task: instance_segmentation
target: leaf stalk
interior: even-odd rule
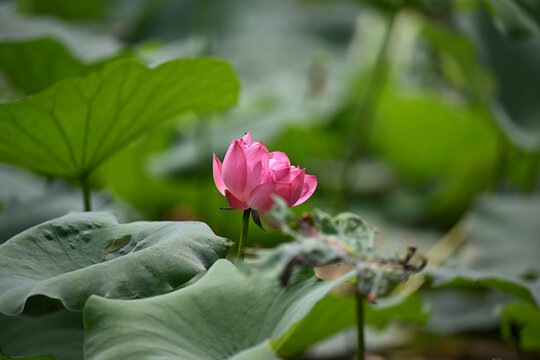
[[[91,191],[88,183],[87,176],[83,176],[82,178],[81,176],[81,184],[83,196],[83,200],[84,210],[85,212],[91,211]]]
[[[364,298],[362,294],[357,287],[355,293],[356,305],[357,327],[357,360],[364,360],[365,347],[364,328]]]
[[[244,256],[244,247],[247,242],[248,231],[251,208],[244,210],[242,220],[242,226],[240,238],[238,245],[238,257],[237,255],[238,260],[243,260]]]
[[[365,92],[355,108],[351,119],[353,121],[349,129],[349,134],[348,148],[345,154],[344,164],[341,171],[341,186],[337,198],[337,208],[342,208],[344,203],[349,196],[349,187],[355,181],[349,181],[353,174],[352,170],[356,160],[362,157],[367,147],[375,116],[383,88],[389,72],[388,55],[390,49],[392,34],[395,28],[396,18],[400,9],[396,9],[390,13],[386,26],[384,34]]]

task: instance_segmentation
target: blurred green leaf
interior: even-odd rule
[[[382,94],[377,118],[373,125],[371,139],[371,149],[382,156],[410,185],[422,186],[431,185],[432,208],[441,217],[454,217],[461,215],[462,211],[467,208],[477,194],[486,188],[492,181],[497,153],[497,130],[491,119],[482,109],[424,91],[387,88]]]
[[[451,6],[454,0],[355,0],[358,2],[369,4],[378,8],[389,11],[396,11],[406,7],[413,8],[419,10],[429,12],[427,13],[434,12],[447,11],[451,9]],[[316,1],[324,1],[322,0],[313,0]]]
[[[187,111],[204,111],[224,109],[235,104],[237,98],[239,85],[233,70],[225,61],[200,58],[195,59],[171,61],[153,69],[148,69],[134,61],[119,61],[108,64],[101,71],[92,73],[84,78],[65,79],[38,95],[19,101],[0,105],[0,131],[1,137],[0,160],[49,174],[72,178],[80,178],[86,176],[114,153],[162,122]]]
[[[534,131],[533,126],[527,126],[522,122],[533,124],[536,112],[534,102],[530,102],[528,97],[534,97],[536,92],[534,79],[536,71],[531,56],[535,58],[534,41],[518,45],[500,35],[488,25],[487,16],[482,16],[484,25],[481,32],[484,39],[473,42],[475,36],[471,37],[464,32],[451,31],[441,25],[429,24],[424,28],[423,35],[437,58],[437,63],[444,77],[471,102],[483,108],[497,126],[500,133],[497,148],[498,163],[493,174],[494,178],[493,185],[499,185],[510,176],[512,181],[523,189],[531,189],[533,186],[530,172],[535,170],[535,160],[531,153],[540,149],[540,136],[533,131],[527,131],[522,126]],[[450,206],[454,199],[463,197],[463,189],[469,189],[474,195],[475,189],[470,187],[468,172],[479,165],[470,162],[471,170],[465,171],[467,165],[465,159],[462,166],[464,171],[454,174],[452,180],[447,182],[440,191],[441,195],[437,199],[437,207],[441,209]],[[487,62],[480,62],[481,54],[487,50],[498,54],[487,58]],[[523,57],[517,56],[515,51],[526,53]],[[520,63],[517,70],[511,64],[515,62]],[[509,117],[508,109],[512,110],[512,114],[518,118]],[[526,79],[517,79],[522,72]],[[496,80],[504,80],[498,87]],[[503,103],[497,103],[496,99]],[[519,163],[521,167],[517,169]]]
[[[124,45],[120,42],[115,34],[109,33],[103,27],[100,32],[95,28],[90,28],[67,23],[51,16],[25,16],[17,12],[15,1],[4,1],[0,3],[0,37],[2,42],[26,41],[34,39],[45,38],[55,39],[67,47],[65,48],[75,56],[85,62],[94,62],[100,59],[112,57],[121,51]]]
[[[94,293],[109,297],[129,298],[143,296],[151,296],[169,291],[181,286],[227,253],[228,245],[226,240],[215,235],[205,224],[196,222],[136,222],[128,224],[119,224],[111,213],[73,213],[39,225],[12,238],[0,246],[0,312],[11,315],[21,313],[28,297],[40,294],[60,299],[69,310],[81,310],[87,298]],[[128,243],[113,252],[105,251],[126,237],[130,237]]]
[[[41,15],[54,15],[65,19],[74,20],[83,19],[101,16],[105,14],[108,5],[110,5],[106,0],[79,0],[75,2],[68,2],[60,0],[18,0],[18,10],[23,13]]]
[[[311,310],[306,317],[292,327],[282,336],[278,340],[271,340],[272,348],[276,349],[280,356],[287,359],[296,358],[304,352],[306,348],[344,329],[355,326],[356,322],[355,307],[355,300],[353,296],[342,296],[330,294],[318,302]]]
[[[463,33],[449,30],[441,26],[433,24],[427,24],[424,29],[423,34],[429,45],[431,50],[435,52],[440,69],[446,79],[472,102],[485,109],[486,113],[491,114],[493,121],[498,125],[501,136],[498,142],[499,161],[496,177],[501,177],[505,175],[514,175],[514,181],[526,188],[531,188],[530,177],[526,170],[519,173],[515,170],[517,162],[524,163],[526,167],[534,167],[534,159],[531,159],[529,152],[540,149],[540,137],[531,132],[524,131],[517,123],[510,118],[502,105],[495,103],[495,79],[488,69],[487,65],[480,62],[478,51],[473,41]],[[464,170],[469,166],[464,159],[462,167],[464,171],[453,174],[452,179],[444,185],[438,207],[444,208],[457,197],[463,197],[463,189],[468,188],[469,178],[468,173],[472,170]],[[475,163],[469,163],[471,168],[479,166]],[[518,91],[523,92],[521,81]],[[512,151],[513,158],[503,158],[510,156]],[[526,76],[534,76],[532,72]],[[478,47],[486,46],[485,43]],[[505,68],[503,72],[509,72]],[[506,93],[506,89],[501,90]]]
[[[540,60],[540,37],[533,37],[516,41],[500,34],[492,20],[487,14],[481,12],[467,22],[463,28],[475,44],[482,62],[493,75],[496,83],[498,103],[493,105],[490,110],[494,119],[515,147],[527,152],[538,151],[540,147],[540,129],[538,120],[540,113],[539,103],[535,100],[540,96],[540,70],[537,65]]]
[[[275,277],[259,272],[246,276],[225,260],[218,260],[204,277],[195,284],[169,294],[141,300],[129,301],[110,300],[94,296],[89,299],[84,310],[84,319],[86,327],[85,354],[86,359],[111,359],[128,358],[145,354],[145,359],[157,359],[165,356],[172,359],[260,359],[255,355],[262,350],[268,359],[279,359],[269,348],[269,339],[278,339],[285,334],[299,321],[330,291],[343,280],[331,282],[321,282],[303,274],[294,277],[289,287],[282,289]]]
[[[86,63],[73,56],[62,43],[52,37],[18,41],[8,41],[0,42],[0,70],[9,80],[12,87],[22,90],[27,94],[33,94],[46,89],[61,80],[72,77],[81,76],[100,69],[107,63],[127,56],[129,51],[120,52],[116,55]]]
[[[408,323],[417,324],[421,325],[426,323],[430,316],[430,311],[423,303],[421,297],[416,292],[407,296],[395,296],[382,299],[376,304],[370,304],[366,309],[366,323],[378,329],[382,329],[389,325],[392,321],[400,321]]]
[[[472,269],[499,275],[507,275],[519,277],[531,274],[540,275],[540,266],[537,255],[540,251],[540,243],[537,238],[540,233],[540,224],[537,220],[540,213],[540,197],[536,196],[514,195],[483,196],[464,220],[465,244],[460,250],[460,259]]]
[[[496,131],[489,118],[479,109],[424,91],[416,91],[387,88],[382,96],[379,115],[373,125],[372,146],[408,180],[414,182],[425,182],[447,174],[458,167],[459,163],[465,159],[476,158],[484,162],[485,154],[494,154],[496,142]]]
[[[83,360],[83,343],[84,331],[81,313],[76,313],[65,310],[60,310],[53,313],[37,316],[27,316],[21,315],[14,317],[12,316],[0,315],[0,326],[2,333],[0,339],[0,346],[5,353],[16,358],[41,354],[53,355],[38,357],[34,359]]]
[[[494,93],[495,84],[490,73],[479,61],[477,51],[473,43],[465,34],[450,30],[445,27],[438,25],[429,23],[425,25],[422,33],[423,37],[427,42],[431,51],[435,53],[437,57],[437,63],[444,76],[455,86],[480,105],[483,105],[491,103]]]
[[[422,288],[421,295],[422,302],[430,311],[430,316],[425,328],[430,332],[445,335],[467,332],[478,331],[490,331],[499,327],[501,320],[499,312],[502,307],[515,297],[497,290],[478,286],[479,284],[474,285],[465,287],[461,286],[430,289]]]
[[[496,23],[501,30],[512,37],[521,37],[531,35],[540,36],[540,4],[534,0],[482,0],[494,18]]]
[[[540,224],[537,216],[540,212],[540,200],[536,197],[509,196],[487,197],[481,198],[477,205],[466,217],[464,221],[465,235],[465,242],[458,252],[457,257],[441,267],[431,270],[436,285],[471,286],[482,286],[493,287],[527,301],[532,304],[540,305],[540,266],[537,260],[537,255],[540,251],[540,244],[537,237],[540,232]]]
[[[51,356],[45,355],[39,355],[35,356],[25,357],[23,358],[17,357],[17,359],[28,360],[55,360],[55,358]],[[15,359],[4,355],[0,350],[0,360],[10,360]]]
[[[83,69],[84,65],[76,59],[70,55],[60,43],[52,39],[40,39],[21,42],[4,42],[0,43],[0,69],[7,77],[10,81],[12,86],[23,90],[29,94],[35,93],[43,90],[62,79],[69,77],[73,77],[81,74]]]
[[[342,330],[356,325],[356,305],[354,297],[335,294],[330,294],[317,303],[305,318],[295,325],[283,336],[278,340],[271,341],[273,347],[282,358],[297,358],[307,347],[331,336]],[[418,324],[425,324],[430,314],[424,309],[418,294],[413,294],[406,297],[381,298],[377,304],[371,304],[365,303],[365,323],[378,329],[384,328],[393,321],[401,321]]]
[[[197,124],[182,130],[177,141],[161,153],[153,154],[149,163],[149,170],[152,174],[163,175],[185,174],[190,170],[192,171],[202,164],[207,163],[213,152],[221,159],[230,145],[230,140],[236,138],[249,131],[260,141],[270,140],[283,131],[287,117],[287,113],[279,110],[279,102],[266,98],[259,98],[249,103],[245,103],[229,112],[210,119],[205,118],[197,119]]]
[[[534,350],[535,351],[540,352],[540,311],[535,307],[522,303],[514,302],[504,307],[502,311],[503,322],[501,329],[503,338],[508,342],[517,345],[521,350],[530,351]]]
[[[536,304],[540,290],[540,282],[526,282],[514,277],[497,276],[480,272],[470,270],[462,266],[450,264],[442,268],[433,270],[429,273],[435,279],[434,286],[455,287],[489,287],[494,288],[523,300],[531,304]]]
[[[288,126],[283,133],[273,145],[277,149],[281,149],[289,155],[294,162],[298,162],[302,164],[306,163],[306,167],[311,163],[315,163],[319,160],[329,160],[333,159],[338,155],[342,154],[343,150],[343,140],[340,133],[337,132],[334,126],[313,121],[309,126]],[[339,171],[331,171],[332,175],[339,176]],[[303,138],[310,141],[296,141]],[[323,175],[321,170],[321,175],[332,176],[327,174]]]

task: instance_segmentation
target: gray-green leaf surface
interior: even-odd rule
[[[39,294],[58,299],[70,310],[82,310],[86,299],[93,294],[116,298],[146,297],[164,293],[179,287],[210,266],[218,259],[225,256],[228,250],[228,240],[215,235],[206,224],[198,222],[137,222],[119,225],[112,213],[99,212],[95,213],[72,213],[39,225],[15,236],[0,246],[0,312],[12,315],[21,313],[28,297]]]
[[[190,360],[223,359],[279,359],[269,348],[269,339],[278,339],[305,317],[314,306],[332,289],[346,278],[331,282],[322,282],[303,275],[295,277],[287,288],[281,288],[276,278],[260,273],[248,275],[242,273],[226,260],[218,260],[202,279],[195,284],[165,295],[139,300],[114,300],[93,296],[87,302],[83,315],[86,329],[85,344],[85,356],[88,360],[121,359],[175,359]]]

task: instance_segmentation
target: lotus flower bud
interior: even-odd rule
[[[226,198],[230,206],[235,209],[242,210],[251,209],[263,212],[269,211],[273,204],[273,195],[275,194],[284,199],[289,207],[299,205],[308,199],[313,193],[317,185],[316,176],[306,174],[304,169],[292,166],[286,154],[282,152],[269,152],[263,142],[251,142],[251,133],[247,133],[243,138],[233,140],[225,156],[223,165],[214,153],[213,160],[213,177],[217,188]]]

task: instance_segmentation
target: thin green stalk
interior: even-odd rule
[[[508,164],[511,148],[509,143],[505,135],[500,131],[497,137],[497,145],[496,162],[493,170],[493,174],[490,182],[488,185],[488,190],[491,192],[497,192],[506,175]]]
[[[361,293],[357,289],[355,293],[356,303],[357,329],[357,360],[364,360],[365,350],[364,327],[364,299]]]
[[[243,214],[242,223],[242,228],[240,238],[238,245],[238,257],[237,255],[238,260],[243,260],[244,256],[243,248],[247,242],[248,231],[249,221],[251,210],[252,209],[246,209]]]
[[[197,120],[196,129],[196,141],[199,153],[204,154],[211,156],[212,152],[210,149],[212,149],[211,142],[211,133],[210,114],[200,115]],[[200,204],[205,204],[198,211],[205,217],[209,216],[208,210],[212,209],[211,203],[213,198],[207,190],[207,184],[200,184],[196,189],[198,199]]]
[[[204,44],[203,55],[212,55],[212,49],[211,16],[211,10],[212,6],[209,0],[197,0],[196,3],[196,30],[199,36],[203,37]]]
[[[384,36],[375,61],[373,72],[369,82],[364,96],[355,112],[355,123],[357,132],[353,136],[360,135],[360,142],[355,137],[351,144],[352,151],[350,155],[354,157],[360,155],[366,147],[369,135],[383,86],[385,82],[388,72],[388,54],[390,47],[390,41],[393,32],[398,9],[390,14],[385,30]],[[358,120],[363,117],[363,121]]]
[[[348,180],[351,175],[351,169],[356,159],[362,156],[367,146],[369,139],[373,121],[383,86],[385,82],[388,71],[387,57],[390,45],[391,36],[394,28],[395,20],[399,11],[399,9],[392,12],[386,26],[385,32],[367,87],[361,100],[355,110],[352,117],[353,122],[349,131],[348,149],[345,155],[345,163],[342,169],[341,178],[341,190],[337,197],[338,201],[338,207],[342,207],[343,203],[348,196],[350,182]]]
[[[91,211],[91,194],[89,185],[87,180],[87,176],[83,176],[81,179],[81,184],[82,188],[83,196],[84,211]]]

